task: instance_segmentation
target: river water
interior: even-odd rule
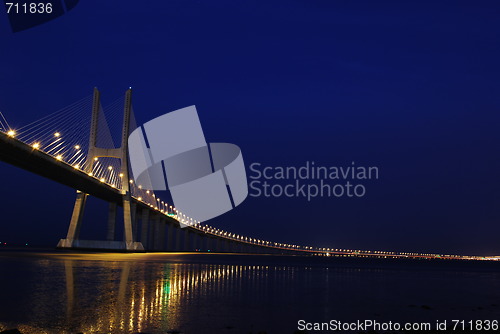
[[[347,322],[372,319],[377,322],[424,323],[434,324],[439,321],[488,319],[500,321],[500,263],[439,260],[381,260],[256,255],[168,253],[136,254],[76,253],[49,251],[26,251],[0,250],[0,331],[16,327],[23,333],[275,333],[294,333],[298,328],[299,319],[311,323],[335,321]]]

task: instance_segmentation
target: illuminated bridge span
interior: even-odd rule
[[[189,251],[294,254],[306,254],[332,256],[393,257],[463,259],[486,259],[481,257],[450,255],[351,250],[335,248],[322,248],[269,241],[233,233],[196,221],[159,198],[154,192],[134,183],[133,179],[129,174],[128,136],[137,127],[132,107],[132,91],[127,89],[124,106],[120,99],[106,107],[107,118],[101,105],[99,92],[96,88],[93,95],[18,129],[11,128],[0,112],[0,160],[40,175],[77,190],[76,199],[66,238],[60,240],[58,247],[72,249],[104,249],[124,251]],[[79,235],[86,202],[89,195],[109,202],[107,229],[107,240],[80,240]],[[120,146],[116,146],[109,125],[119,123],[119,118],[123,118],[120,142]],[[116,216],[118,206],[123,207],[123,240],[117,240],[118,228]]]

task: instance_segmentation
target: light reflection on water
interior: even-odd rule
[[[282,259],[277,262],[274,258],[218,255],[160,254],[56,254],[36,253],[10,254],[0,253],[1,278],[0,329],[17,327],[24,333],[165,333],[171,331],[187,333],[257,333],[262,330],[271,333],[293,333],[299,319],[317,322],[338,319],[345,321],[364,319],[420,321],[435,321],[446,317],[498,319],[500,307],[495,306],[500,298],[500,274],[496,271],[420,270],[340,267],[319,262],[310,267],[307,260]],[[430,305],[431,310],[423,309],[421,305]],[[291,261],[291,266],[282,262]]]

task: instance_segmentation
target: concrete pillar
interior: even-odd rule
[[[142,226],[141,237],[141,241],[143,245],[146,250],[149,249],[148,239],[149,223],[149,209],[143,207],[142,212],[142,216],[141,220]]]
[[[242,242],[238,242],[238,253],[244,253],[244,244]]]
[[[192,250],[195,251],[198,249],[199,249],[199,237],[198,233],[194,232],[192,234]]]
[[[112,241],[116,240],[116,216],[117,204],[115,203],[110,202],[109,205],[108,210],[108,214],[107,235],[107,239],[108,241]]]
[[[71,220],[66,239],[70,242],[79,238],[80,231],[87,197],[88,195],[77,190],[77,196],[74,207]]]
[[[129,249],[133,249],[133,245],[132,222],[132,211],[130,194],[128,192],[123,198],[123,203],[124,225],[124,240],[126,244],[126,248]]]
[[[214,237],[210,236],[207,240],[207,251],[210,250],[210,252],[214,252],[216,248],[216,241]]]
[[[160,239],[159,250],[163,250],[162,251],[166,250],[165,242],[166,234],[166,229],[167,227],[166,222],[161,216],[159,220],[160,228]]]
[[[184,251],[189,251],[191,250],[190,239],[191,232],[186,228],[184,230]]]
[[[166,250],[170,251],[174,251],[175,249],[174,240],[175,242],[174,235],[174,229],[175,229],[174,225],[170,223],[168,225],[165,221],[165,224],[168,230],[167,233],[167,239]]]
[[[205,249],[204,243],[205,239],[205,235],[203,234],[198,234],[197,240],[198,240],[197,244],[197,248],[201,251],[204,251]]]
[[[133,242],[138,241],[138,227],[137,208],[137,203],[133,202],[132,202],[131,206],[132,214],[132,232]]]
[[[157,239],[158,241],[157,246],[157,250],[164,250],[165,238],[165,223],[160,214],[158,214],[157,225],[158,225],[157,229],[158,231],[158,235]]]
[[[151,234],[152,249],[157,250],[159,249],[160,238],[159,223],[159,217],[157,213],[153,212],[150,219],[150,223],[152,224],[150,228]]]
[[[181,236],[183,231],[180,227],[176,227],[175,230],[176,237],[175,246],[175,250],[178,251],[182,251],[181,238]]]

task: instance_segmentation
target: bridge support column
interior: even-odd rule
[[[160,218],[158,213],[154,213],[153,215],[152,222],[152,228],[153,236],[152,234],[153,248],[155,250],[159,250],[160,248],[161,239]]]
[[[199,235],[200,241],[199,246],[201,251],[206,252],[207,248],[207,237],[205,233]]]
[[[137,229],[138,222],[137,215],[137,204],[133,202],[131,204],[131,209],[132,227],[132,237],[134,242],[136,242],[138,240]]]
[[[174,242],[173,233],[175,228],[173,224],[166,224],[166,228],[168,229],[167,234],[167,239],[166,250],[170,251],[174,251],[175,249],[173,242]]]
[[[184,251],[190,251],[190,236],[191,232],[186,228],[184,231]]]
[[[214,239],[210,236],[206,236],[206,245],[207,251],[213,252],[214,250]]]
[[[123,224],[124,230],[122,243],[114,240],[116,236],[116,204],[111,204],[109,210],[107,241],[81,240],[78,239],[87,194],[78,192],[72,217],[68,231],[67,238],[60,241],[57,247],[64,248],[76,248],[99,249],[134,251],[144,251],[143,245],[139,242],[135,242],[133,230],[133,223],[135,219],[135,209],[132,205],[129,183],[134,181],[129,179],[128,152],[128,137],[130,132],[131,106],[131,98],[132,93],[131,89],[127,90],[125,96],[122,133],[122,140],[121,147],[117,148],[105,148],[97,146],[98,121],[101,108],[99,91],[95,87],[94,91],[88,151],[87,156],[86,173],[92,173],[95,161],[100,157],[108,157],[120,159],[121,163],[121,171],[122,181],[121,194],[123,198],[123,213],[124,219]]]
[[[123,200],[124,228],[124,240],[126,244],[126,248],[127,250],[131,250],[133,249],[133,245],[132,222],[132,209],[131,205],[130,194],[128,193],[124,196]]]
[[[199,249],[199,237],[197,233],[192,233],[192,250],[197,251],[195,250]]]
[[[149,228],[148,230],[149,224],[149,210],[144,208],[142,209],[141,226],[142,224],[141,233],[141,241],[145,249],[149,249],[148,240],[148,234]]]
[[[79,235],[83,218],[83,215],[87,198],[88,195],[77,190],[77,196],[74,207],[66,239],[62,239],[59,243],[58,247],[70,248],[73,247],[73,241],[79,238]]]
[[[200,234],[197,234],[197,239],[196,248],[200,251],[204,250],[204,235]]]
[[[178,228],[175,228],[176,237],[175,246],[176,251],[182,251],[181,239],[182,229],[180,227],[176,227]]]
[[[117,207],[116,203],[109,203],[108,216],[107,235],[107,239],[108,241],[112,241],[116,240],[116,211]]]
[[[244,251],[243,252],[244,246],[244,244],[240,242],[238,242],[238,253],[243,253]]]
[[[159,223],[159,231],[160,237],[159,246],[159,250],[160,250],[164,251],[165,249],[166,228],[166,224],[165,220],[161,217],[160,216]]]

